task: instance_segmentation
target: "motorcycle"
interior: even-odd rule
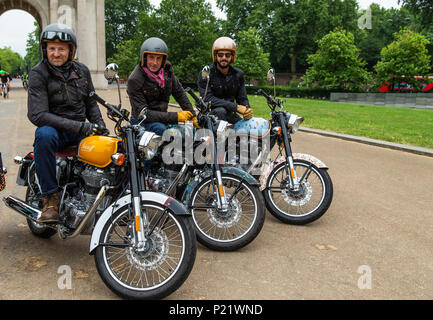
[[[328,173],[328,168],[325,163],[312,155],[300,153],[293,153],[291,147],[292,135],[296,133],[304,118],[283,110],[283,102],[275,98],[275,82],[274,69],[269,69],[267,76],[268,80],[274,80],[274,97],[270,96],[260,89],[256,92],[264,96],[271,111],[271,120],[254,117],[248,120],[241,120],[234,124],[234,134],[247,136],[249,144],[256,147],[257,151],[253,157],[249,156],[247,161],[242,161],[242,143],[236,142],[236,156],[226,157],[228,162],[250,173],[260,181],[262,192],[264,196],[266,207],[270,213],[284,223],[302,225],[310,223],[320,218],[327,210],[332,202],[333,194],[333,186],[331,178]],[[268,156],[276,144],[278,148],[278,156],[274,159]]]
[[[33,152],[28,153],[25,157],[16,157],[14,162],[20,165],[16,184],[27,187],[25,201],[10,195],[3,199],[6,205],[25,217],[32,234],[46,239],[57,233],[61,239],[71,239],[81,235],[91,235],[89,253],[94,256],[95,265],[103,281],[115,294],[127,299],[159,299],[167,296],[181,286],[191,272],[196,256],[196,240],[191,220],[191,215],[185,206],[174,198],[162,193],[146,190],[146,183],[139,171],[142,162],[151,147],[138,137],[146,134],[144,128],[130,124],[129,112],[106,102],[93,91],[90,96],[107,108],[108,117],[115,122],[115,137],[111,136],[92,135],[83,139],[77,148],[69,148],[58,153],[56,163],[57,177],[60,187],[59,222],[55,224],[40,223],[38,219],[41,215],[42,199],[38,178],[35,172],[35,165]],[[117,71],[117,65],[108,65],[105,71],[106,78],[112,78]],[[145,109],[140,116],[145,117]]]
[[[148,172],[149,189],[160,191],[175,197],[183,202],[191,212],[198,242],[211,249],[222,251],[231,251],[239,249],[250,243],[257,237],[263,226],[265,217],[264,202],[263,197],[259,189],[259,182],[250,175],[238,168],[220,165],[217,155],[217,146],[213,138],[214,133],[224,131],[229,123],[217,120],[214,116],[209,115],[209,106],[196,96],[190,88],[185,89],[196,101],[196,106],[199,111],[197,121],[203,131],[195,130],[192,125],[172,125],[165,132],[166,138],[162,139],[154,133],[149,137],[142,137],[142,139],[149,139],[159,146]],[[170,137],[178,136],[186,148],[177,148],[170,154],[174,157],[176,152],[179,160],[177,164],[164,161],[164,150],[169,150]],[[197,157],[199,162],[188,161],[188,153]]]

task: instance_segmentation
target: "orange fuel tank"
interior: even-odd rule
[[[112,161],[111,156],[117,152],[118,144],[121,140],[116,138],[104,136],[90,136],[83,139],[80,144],[78,150],[78,158],[82,161],[88,164],[101,168],[108,166]]]

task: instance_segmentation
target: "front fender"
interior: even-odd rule
[[[260,190],[264,191],[263,190],[266,188],[266,185],[268,177],[275,167],[282,163],[286,161],[286,160],[285,156],[280,156],[274,161],[267,161],[262,171],[262,173],[260,177]],[[317,158],[313,156],[308,154],[298,153],[293,153],[293,159],[294,161],[299,160],[304,160],[309,162],[321,169],[328,169],[328,167],[324,162]]]
[[[222,174],[227,174],[235,176],[245,180],[249,184],[253,186],[258,186],[261,184],[254,177],[245,171],[241,169],[231,166],[222,166],[221,169]],[[207,172],[202,173],[191,181],[186,187],[184,193],[182,197],[182,202],[185,204],[189,204],[191,193],[200,182],[205,179],[212,175],[212,170],[205,171]]]
[[[113,213],[117,211],[118,209],[130,204],[131,202],[131,196],[130,194],[121,198],[117,201],[108,206],[99,218],[93,230],[90,243],[90,247],[89,254],[93,254],[94,250],[98,247],[102,231],[104,227],[111,217]],[[191,215],[185,206],[174,198],[162,193],[157,192],[143,191],[141,194],[141,201],[150,201],[155,202],[163,206],[168,208],[176,215],[180,215],[187,216]]]

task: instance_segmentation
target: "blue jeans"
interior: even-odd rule
[[[144,127],[146,131],[150,131],[155,133],[160,136],[163,136],[164,131],[167,129],[167,125],[159,122],[151,122],[147,123],[143,123],[140,125]],[[139,121],[135,118],[131,118],[131,124],[135,125],[139,123]]]
[[[56,176],[56,152],[60,151],[69,146],[78,145],[84,136],[78,134],[68,133],[56,130],[55,128],[48,126],[43,126],[36,129],[35,135],[34,148],[35,169],[41,187],[42,195],[47,195],[58,191],[59,188]]]

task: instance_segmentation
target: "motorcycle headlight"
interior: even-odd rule
[[[304,121],[304,118],[302,117],[296,116],[298,115],[291,114],[288,121],[288,127],[291,132],[291,133],[295,133],[299,128],[300,124]]]
[[[143,153],[146,160],[149,160],[153,158],[157,152],[158,149],[162,142],[162,137],[152,132],[147,131],[145,132],[144,132],[139,141],[138,149]]]

